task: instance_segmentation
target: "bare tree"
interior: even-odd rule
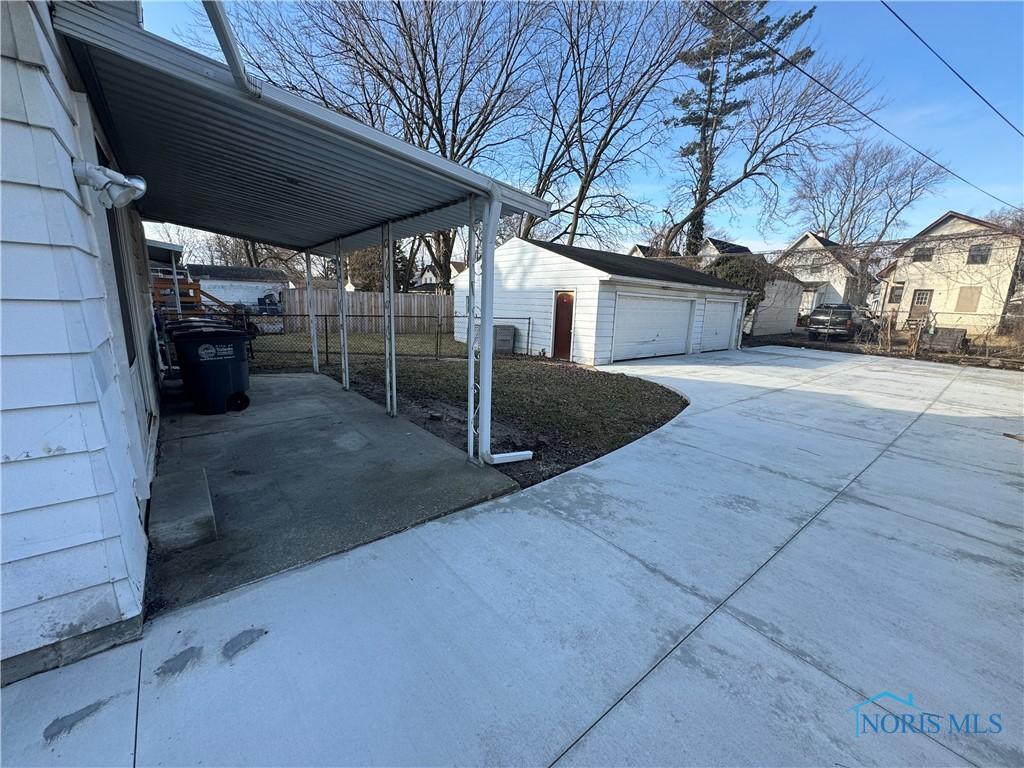
[[[526,153],[532,193],[557,200],[552,219],[542,225],[535,217],[525,216],[519,230],[522,237],[541,235],[572,244],[579,236],[599,239],[624,223],[638,223],[643,204],[622,187],[628,172],[651,160],[649,152],[665,134],[664,118],[669,96],[668,87],[681,72],[678,51],[694,43],[695,26],[690,5],[659,2],[589,3],[561,0],[551,4],[543,19],[530,129],[525,135]]]
[[[833,162],[823,164],[804,157],[798,162],[794,190],[790,199],[789,211],[808,229],[821,232],[830,239],[843,245],[882,241],[905,224],[902,217],[906,210],[920,199],[935,191],[946,178],[946,172],[919,155],[880,141],[857,139],[839,153]]]
[[[845,247],[837,250],[837,255],[854,275],[853,300],[862,304],[875,281],[875,275],[882,266],[885,250],[877,246],[906,223],[901,219],[906,210],[921,198],[935,191],[947,177],[944,171],[921,156],[880,141],[857,139],[838,153],[834,161],[822,164],[803,157],[796,167],[795,188],[789,204],[789,212],[806,227]]]
[[[805,66],[825,87],[820,86],[794,68],[779,62],[770,63],[769,72],[745,85],[742,94],[742,106],[733,119],[716,127],[704,150],[706,158],[697,163],[683,159],[690,178],[676,189],[660,242],[665,249],[673,249],[690,223],[702,217],[708,208],[742,194],[761,200],[764,218],[773,218],[781,201],[783,182],[794,175],[804,159],[820,160],[861,126],[862,117],[843,101],[858,105],[865,112],[873,111],[879,105],[870,101],[870,87],[864,75],[841,64],[815,59]],[[695,195],[696,175],[708,162],[714,171],[705,194]]]
[[[362,0],[355,2],[326,2],[307,0],[292,5],[251,2],[233,4],[234,20],[243,51],[266,79],[455,162],[492,171],[502,167],[505,149],[522,137],[535,75],[533,37],[543,4],[507,2],[413,2]],[[450,286],[453,232],[441,232],[427,238],[424,244],[444,286]]]

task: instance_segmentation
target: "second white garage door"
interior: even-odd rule
[[[690,330],[690,319],[692,300],[673,298],[618,294],[616,300],[612,360],[619,360],[686,353]]]
[[[701,350],[706,351],[726,350],[732,348],[736,329],[736,320],[735,313],[738,307],[738,302],[729,301],[707,300],[703,323]]]

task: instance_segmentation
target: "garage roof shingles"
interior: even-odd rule
[[[643,279],[748,292],[749,288],[696,270],[669,263],[633,257],[611,252],[596,250],[537,240],[527,239],[526,242],[607,273],[614,276]]]

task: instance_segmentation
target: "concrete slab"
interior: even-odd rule
[[[358,546],[427,520],[516,489],[516,482],[492,468],[472,465],[460,450],[402,418],[389,418],[378,405],[347,391],[329,377],[308,374],[252,376],[251,406],[244,412],[207,417],[184,412],[169,417],[162,431],[158,475],[193,476],[206,472],[218,533],[217,538],[177,552],[156,552],[151,558],[147,589],[148,616],[214,595],[277,572]]]
[[[986,765],[1023,764],[1020,597],[1023,588],[1020,441],[997,437],[1020,422],[1015,407],[1023,381],[1001,372],[793,349],[760,349],[616,366],[668,383],[693,398],[693,406],[661,429],[603,458],[526,490],[159,617],[146,627],[138,721],[138,764]],[[1002,732],[856,736],[850,706],[886,690],[945,713],[1002,715]],[[295,442],[279,457],[285,476],[314,485],[310,458]],[[233,453],[194,431],[197,453],[219,473],[231,473]],[[241,474],[240,496],[273,504],[281,491],[258,476]],[[260,446],[276,441],[270,424],[255,424],[239,469],[254,470]],[[340,436],[358,421],[321,424],[301,413],[289,424]],[[345,432],[333,466],[358,440]],[[56,687],[43,710],[63,713]]]
[[[941,766],[970,764],[923,734],[906,737],[855,737],[852,707],[864,698],[735,619],[719,611],[703,625],[558,762],[557,766],[841,766],[864,765],[895,766]],[[880,707],[870,703],[866,712],[885,713]]]
[[[69,666],[45,672],[4,688],[2,695],[2,766],[132,766],[134,762],[134,743],[139,669],[142,643],[136,642],[112,649]]]
[[[142,675],[138,765],[533,765],[546,763],[705,614],[707,606],[602,540],[530,504],[512,503],[535,495],[528,491],[449,517],[303,569],[293,571],[160,618],[148,625]],[[240,635],[248,646],[228,658],[226,647]]]
[[[1002,543],[993,543],[946,526],[930,524],[850,498],[838,500],[730,600],[725,608],[786,649],[867,696],[884,691],[911,692],[919,706],[946,717],[948,713],[1000,713],[1004,731],[996,735],[940,733],[934,737],[979,765],[1019,765],[1024,762],[1020,656],[1024,643],[1020,615],[1021,558]]]
[[[212,541],[217,538],[216,522],[205,467],[197,470],[186,470],[158,474],[153,483],[148,528],[148,534],[151,547],[158,552],[169,552]]]

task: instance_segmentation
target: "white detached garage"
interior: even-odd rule
[[[494,324],[516,327],[515,351],[599,365],[622,360],[737,348],[748,288],[674,264],[579,247],[516,238],[495,249]],[[468,273],[455,278],[455,337],[464,342],[466,333]]]

